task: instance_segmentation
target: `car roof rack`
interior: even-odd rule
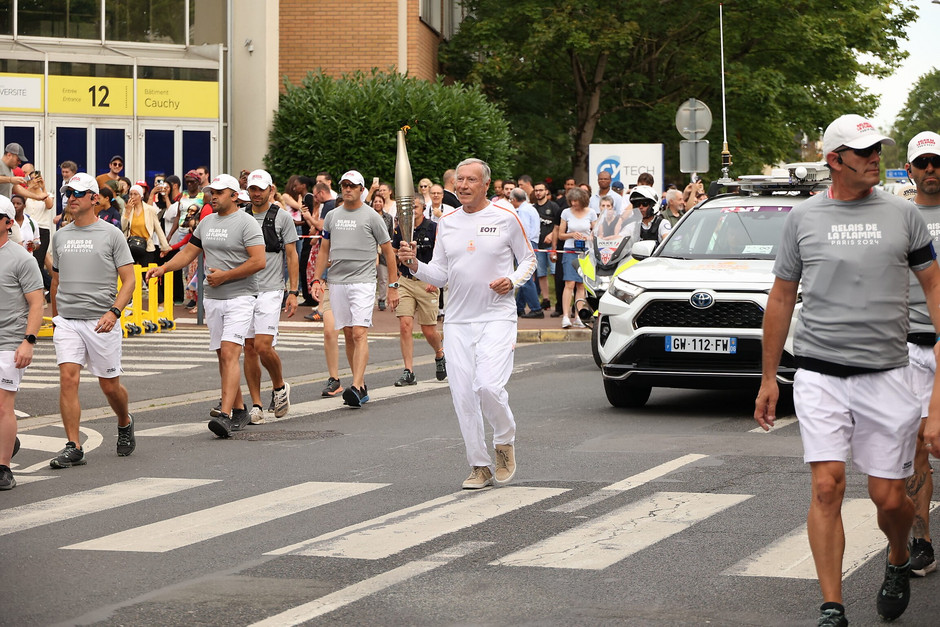
[[[828,188],[832,183],[828,167],[824,162],[798,162],[785,165],[781,168],[776,168],[768,175],[746,175],[739,178],[741,193],[747,194],[764,195],[783,192],[807,194]]]

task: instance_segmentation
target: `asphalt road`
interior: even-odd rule
[[[468,470],[446,383],[433,382],[433,359],[427,346],[417,342],[418,387],[393,388],[400,367],[397,338],[375,339],[367,382],[374,400],[357,411],[318,396],[325,377],[319,336],[288,332],[280,341],[294,406],[288,420],[257,426],[229,441],[216,440],[204,426],[217,396],[217,366],[200,331],[181,331],[173,338],[135,338],[125,343],[125,377],[137,420],[138,448],[128,459],[115,456],[116,427],[93,380],[82,385],[87,466],[53,472],[46,462],[64,443],[57,415],[57,385],[42,379],[55,369],[39,360],[16,404],[32,416],[21,420],[16,489],[0,495],[0,625],[36,625],[466,624],[565,625],[814,625],[820,600],[804,532],[809,486],[796,424],[785,421],[771,434],[755,432],[751,392],[655,390],[646,409],[625,411],[609,407],[586,341],[518,346],[510,394],[517,421],[518,474],[512,486],[465,493],[459,487]],[[849,533],[845,585],[846,610],[853,625],[876,624],[875,596],[883,571],[884,541],[876,531],[863,476],[849,475],[845,520]],[[913,582],[913,605],[897,624],[935,626],[940,608],[940,574]]]

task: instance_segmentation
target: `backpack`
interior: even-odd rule
[[[276,225],[276,220],[277,212],[280,211],[280,207],[276,205],[272,204],[265,215],[262,225],[262,229],[265,245],[265,252],[278,253],[282,252],[284,248],[283,243],[277,234]],[[251,206],[247,206],[244,210],[254,218],[254,213]]]

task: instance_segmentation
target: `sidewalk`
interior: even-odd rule
[[[561,329],[561,318],[552,318],[547,311],[545,319],[518,319],[517,343],[528,343],[590,340],[591,328],[582,328]],[[397,317],[391,310],[380,311],[376,308],[373,315],[373,325],[369,335],[399,336],[399,325]],[[322,327],[322,323],[306,321],[303,317],[311,312],[312,307],[299,307],[293,318],[288,318],[282,312],[280,328],[286,331],[319,331]],[[181,305],[176,305],[174,309],[175,321],[181,325],[196,325],[196,314],[190,312]],[[420,333],[420,327],[416,326],[415,331]],[[442,322],[438,322],[439,328],[443,328]]]

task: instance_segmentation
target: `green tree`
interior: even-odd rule
[[[587,180],[587,151],[591,142],[639,143],[652,142],[666,144],[667,171],[676,176],[679,135],[673,126],[677,107],[691,96],[708,103],[717,120],[707,138],[711,141],[711,173],[717,173],[720,163],[721,107],[718,3],[704,3],[699,0],[604,0],[557,0],[549,4],[538,0],[464,0],[469,15],[454,38],[441,51],[444,68],[452,77],[481,85],[486,94],[504,106],[517,142],[516,169],[561,176],[573,171],[578,180]],[[897,0],[797,0],[784,4],[776,0],[730,0],[724,3],[728,136],[737,172],[747,172],[776,161],[798,158],[800,136],[817,137],[828,122],[844,112],[871,113],[878,102],[857,83],[858,73],[882,77],[905,55],[897,46],[915,12]]]
[[[369,74],[358,72],[335,79],[321,73],[309,73],[298,87],[285,80],[286,91],[281,96],[269,139],[269,151],[264,161],[275,180],[283,182],[292,174],[312,175],[324,169],[337,177],[346,170],[359,169],[367,179],[376,176],[388,182],[394,179],[397,130],[406,125],[412,126],[407,135],[409,157],[414,175],[440,181],[442,173],[470,155],[488,161],[495,173],[507,171],[510,157],[510,136],[507,123],[498,107],[488,101],[478,88],[461,84],[444,85],[442,81],[430,82],[374,70]]]
[[[898,153],[896,167],[900,167],[906,162],[907,146],[910,141],[917,133],[928,130],[940,133],[940,70],[935,69],[921,76],[909,94],[907,101],[895,121],[892,137],[897,141],[897,149]]]

